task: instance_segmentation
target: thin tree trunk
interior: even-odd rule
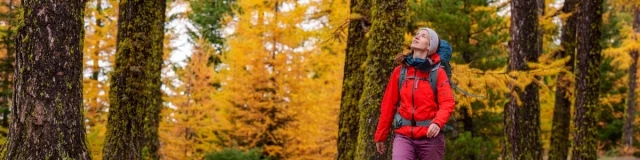
[[[634,50],[630,52],[630,56],[633,58],[632,61],[633,62],[629,69],[629,91],[627,102],[627,107],[626,112],[624,117],[623,136],[623,143],[625,150],[629,150],[633,148],[633,135],[634,137],[633,131],[635,115],[635,106],[636,98],[635,93],[637,77],[636,76],[637,71],[638,55],[639,50]],[[640,7],[636,6],[634,13],[634,17],[633,28],[636,34],[640,34]]]
[[[111,81],[110,106],[105,142],[103,151],[104,159],[141,159],[145,158],[158,159],[157,151],[159,146],[158,133],[159,112],[161,108],[161,92],[160,88],[161,82],[162,53],[164,33],[164,24],[166,4],[165,0],[150,1],[136,0],[120,1],[119,7],[116,62]]]
[[[511,97],[510,101],[507,105],[504,112],[505,116],[504,121],[505,125],[504,132],[506,139],[503,154],[503,159],[542,159],[542,153],[541,142],[539,137],[540,129],[540,118],[539,120],[540,109],[538,87],[534,82],[525,87],[523,92],[521,88],[515,88],[512,83],[511,85],[522,101],[522,106],[519,106],[515,97]],[[508,71],[527,70],[527,62],[536,62],[539,55],[540,46],[538,39],[538,34],[530,34],[538,32],[538,2],[530,0],[512,0],[511,3],[511,26],[510,31],[511,35],[509,64]]]
[[[358,103],[362,94],[362,90],[364,86],[364,70],[363,65],[367,57],[367,48],[366,48],[368,40],[365,35],[370,25],[368,19],[370,19],[370,2],[367,0],[351,0],[351,16],[360,15],[360,18],[356,19],[350,19],[345,61],[343,85],[340,115],[338,139],[338,160],[347,160],[354,159],[354,156],[356,149],[359,125],[358,126],[359,116]]]
[[[598,106],[600,77],[601,51],[600,41],[601,37],[602,13],[603,0],[586,0],[581,2],[578,12],[577,33],[577,51],[576,90],[575,112],[574,125],[574,141],[572,154],[571,158],[575,160],[590,159],[597,159],[597,137],[596,119],[597,115],[596,110]]]
[[[14,85],[15,90],[11,115],[13,119],[10,126],[8,140],[5,146],[6,152],[3,159],[91,159],[87,148],[82,110],[82,44],[84,33],[83,27],[84,7],[85,3],[80,0],[55,2],[45,1],[31,1],[23,0],[23,20],[18,30],[18,36],[16,40],[16,81]]]
[[[571,105],[571,101],[567,92],[570,90],[571,82],[568,78],[570,77],[564,73],[559,73],[557,77],[557,82],[555,98],[555,105],[552,126],[552,133],[550,143],[549,160],[567,160],[570,144],[569,137],[570,131]],[[570,71],[574,71],[574,66],[576,35],[576,25],[577,17],[576,10],[577,0],[565,0],[562,12],[572,14],[562,26],[561,45],[563,49],[559,53],[558,58],[565,58],[569,55],[570,59],[565,65]]]
[[[354,159],[388,159],[390,152],[385,155],[381,155],[376,152],[375,144],[373,140],[380,114],[380,105],[385,89],[394,66],[393,59],[394,55],[402,51],[402,45],[407,22],[406,4],[406,0],[374,0],[371,14],[372,18],[372,24],[370,32],[370,37],[367,48],[368,50],[368,56],[366,61],[365,82],[363,94],[359,103],[360,118],[359,121],[359,129],[356,154]],[[391,139],[390,135],[386,145],[390,146]]]

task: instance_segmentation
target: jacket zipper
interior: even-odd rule
[[[414,113],[415,111],[415,100],[414,93],[417,86],[417,70],[414,66],[414,84],[413,86],[415,87],[411,87],[412,89],[412,121],[415,121]],[[415,126],[412,125],[411,132],[412,139],[413,138],[415,138],[413,134],[413,131]]]

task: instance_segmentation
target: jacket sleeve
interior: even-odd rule
[[[437,87],[437,97],[439,108],[433,121],[431,122],[440,126],[442,129],[450,117],[455,108],[455,103],[454,98],[453,91],[449,83],[450,82],[443,68],[439,68],[438,74]]]
[[[400,67],[396,67],[392,73],[389,81],[386,88],[381,104],[381,112],[378,123],[376,131],[374,137],[374,142],[382,142],[386,141],[388,134],[389,134],[393,118],[396,111],[396,104],[399,103],[399,96],[398,83],[400,71]]]

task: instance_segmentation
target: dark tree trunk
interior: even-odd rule
[[[603,0],[586,0],[581,2],[578,12],[577,33],[577,56],[576,84],[576,91],[575,112],[574,125],[575,129],[573,134],[574,140],[572,155],[572,159],[576,160],[589,159],[597,159],[597,139],[596,116],[597,118],[596,108],[598,105],[600,77],[601,51],[600,41],[601,37],[602,13]]]
[[[406,10],[406,0],[374,0],[371,13],[372,19],[372,24],[370,32],[370,38],[368,42],[368,56],[366,61],[364,89],[359,105],[360,118],[359,121],[359,128],[356,154],[354,159],[387,159],[391,152],[388,152],[384,155],[380,155],[376,150],[373,136],[375,132],[379,118],[381,101],[387,84],[392,71],[395,65],[393,59],[396,54],[401,52],[406,26],[407,15]],[[389,146],[391,140],[387,140],[387,146]]]
[[[557,77],[557,82],[555,98],[555,105],[552,126],[552,133],[550,143],[549,160],[567,160],[570,143],[569,138],[571,114],[571,101],[568,92],[570,90],[571,82],[570,77],[563,73],[559,73]],[[575,13],[578,0],[565,0],[562,12],[567,13],[573,13],[562,26],[561,45],[563,50],[559,51],[558,58],[565,58],[569,55],[570,59],[565,66],[572,72],[574,68],[576,33],[576,26],[577,16]]]
[[[162,55],[166,1],[162,0],[153,1],[129,0],[120,2],[119,7],[116,62],[111,81],[110,106],[105,142],[103,151],[104,159],[141,159],[145,158],[158,159],[157,152],[159,146],[158,133],[159,112],[161,108],[161,79]]]
[[[358,110],[358,106],[364,83],[364,68],[362,67],[367,57],[367,50],[366,46],[368,41],[365,35],[370,25],[370,2],[367,0],[351,0],[351,12],[352,16],[356,14],[362,16],[358,19],[350,19],[345,62],[344,70],[344,74],[339,126],[338,141],[338,160],[347,160],[354,159],[354,156],[356,149],[358,133],[358,123],[360,115]]]
[[[522,102],[522,106],[518,105],[516,98],[512,96],[510,101],[507,105],[504,112],[504,133],[506,137],[503,153],[503,159],[542,159],[542,153],[541,142],[539,137],[540,129],[540,121],[539,116],[540,112],[538,87],[534,82],[525,87],[523,93],[522,88],[516,88],[511,84],[514,88]],[[510,31],[511,35],[509,63],[508,68],[509,71],[528,70],[527,62],[536,62],[539,55],[540,44],[538,38],[538,3],[534,0],[511,0],[511,26]]]
[[[629,92],[627,100],[627,106],[626,111],[624,118],[623,135],[622,140],[623,138],[623,144],[626,149],[630,149],[634,146],[632,145],[633,141],[633,135],[634,137],[633,131],[635,115],[635,100],[636,98],[635,93],[637,77],[636,76],[637,71],[638,55],[638,50],[634,50],[630,52],[630,56],[633,58],[632,62],[633,62],[629,69]],[[636,34],[640,34],[640,7],[636,7],[634,11],[634,17],[633,28]]]
[[[23,20],[18,29],[18,36],[16,40],[16,80],[14,85],[15,89],[11,116],[13,119],[10,126],[8,140],[5,146],[6,152],[3,159],[91,159],[87,149],[82,111],[82,44],[84,33],[83,27],[84,7],[84,2],[79,0],[59,2],[41,1],[29,1],[23,0]]]

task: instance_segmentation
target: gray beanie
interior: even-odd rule
[[[429,55],[432,54],[436,53],[439,43],[439,39],[437,34],[433,29],[429,28],[421,28],[418,32],[421,30],[426,30],[429,34],[430,43],[428,47]]]

